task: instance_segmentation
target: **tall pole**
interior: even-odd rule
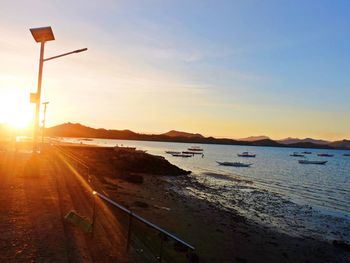
[[[42,142],[41,144],[43,148],[44,142],[44,138],[45,128],[46,120],[46,116],[47,104],[50,102],[45,102],[43,103],[44,107],[44,114],[43,119],[42,134]]]
[[[34,125],[33,144],[33,153],[36,153],[37,151],[37,140],[39,128],[40,110],[41,93],[42,77],[43,66],[44,58],[44,50],[45,42],[44,40],[41,44],[40,52],[39,65],[38,84],[36,96],[36,111]]]

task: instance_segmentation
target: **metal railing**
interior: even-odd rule
[[[176,242],[182,246],[187,250],[194,251],[195,247],[184,241],[178,237],[142,217],[113,200],[101,193],[95,190],[92,190],[91,193],[93,197],[94,197],[98,197],[105,202],[121,211],[128,216],[127,234],[126,241],[126,252],[129,252],[131,241],[131,234],[133,230],[133,219],[158,232],[161,236],[159,254],[157,258],[160,263],[163,257],[163,241],[169,238]],[[82,160],[76,156],[69,152],[64,149],[60,146],[54,145],[55,148],[62,154],[76,163],[76,165],[80,166],[86,170],[87,176],[87,181],[91,188],[91,189],[95,189],[95,186],[93,184],[92,176],[90,173],[90,167]],[[95,224],[96,216],[96,202],[95,198],[93,204],[92,227],[92,232],[93,234]]]

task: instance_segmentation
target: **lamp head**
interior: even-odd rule
[[[53,32],[51,27],[41,27],[39,28],[34,28],[30,29],[32,35],[36,42],[43,42],[55,40]]]

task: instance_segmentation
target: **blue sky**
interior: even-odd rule
[[[50,100],[48,124],[53,125],[66,121],[81,122],[89,126],[122,129],[126,128],[141,132],[156,133],[174,129],[223,137],[233,138],[264,134],[277,139],[290,136],[338,139],[350,137],[349,113],[350,83],[349,70],[350,66],[349,1],[153,1],[25,1],[0,3],[2,39],[0,43],[0,55],[4,58],[0,66],[0,92],[14,88],[27,93],[36,89],[38,47],[31,38],[27,28],[52,25],[57,40],[47,44],[47,54],[51,55],[87,46],[90,51],[44,65],[44,99]]]

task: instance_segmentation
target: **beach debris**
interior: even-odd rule
[[[84,233],[91,233],[92,229],[92,224],[89,220],[89,219],[80,215],[75,211],[71,210],[70,213],[69,211],[65,217],[65,220],[80,228]]]
[[[168,211],[171,211],[171,208],[165,207],[163,206],[153,205],[154,208],[160,209]]]

